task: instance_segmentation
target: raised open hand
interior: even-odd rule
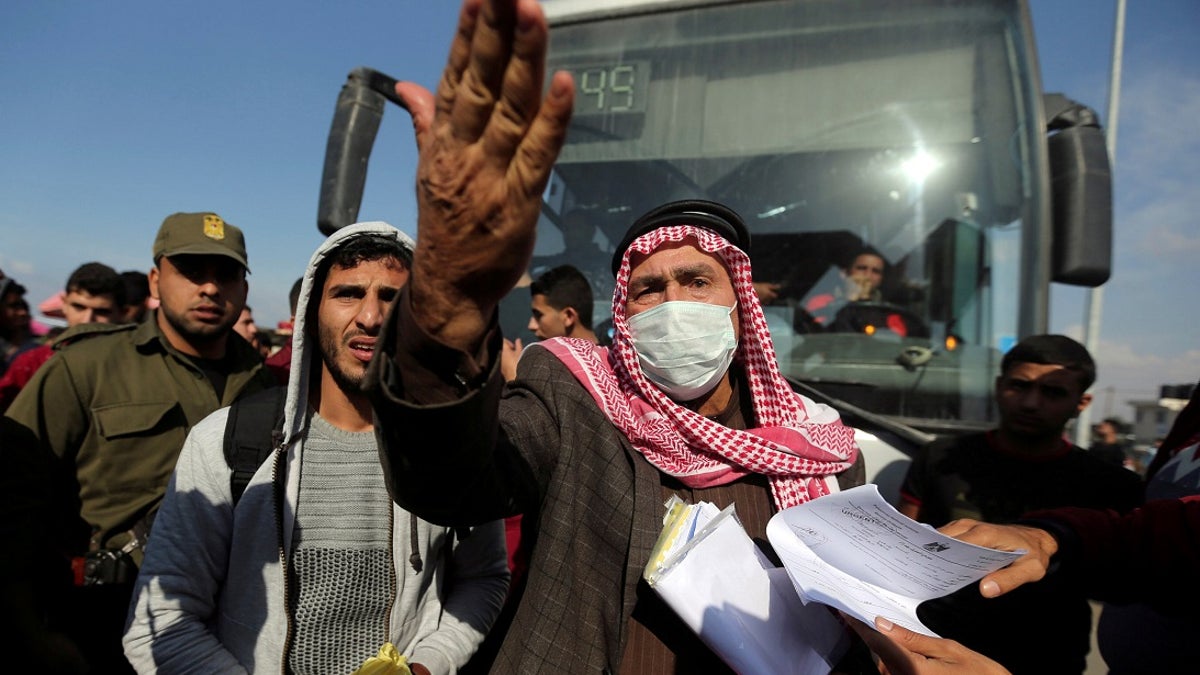
[[[542,192],[566,135],[575,89],[568,73],[556,73],[547,94],[542,97],[548,29],[545,17],[535,0],[465,0],[436,98],[421,86],[402,81],[395,89],[411,110],[419,153],[417,177],[418,237],[410,289],[415,320],[432,336],[451,347],[474,350],[500,298],[509,291],[527,267],[533,248]]]

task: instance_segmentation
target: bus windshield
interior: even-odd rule
[[[596,295],[597,333],[607,329],[613,283],[609,264],[614,247],[635,217],[668,200],[696,197],[725,203],[741,214],[752,234],[750,257],[783,374],[860,407],[920,426],[987,423],[994,414],[991,389],[1000,356],[1017,334],[1022,230],[1035,217],[1032,148],[1039,132],[1029,121],[1033,92],[1017,8],[1013,2],[929,2],[781,0],[706,4],[679,9],[554,24],[548,70],[569,70],[577,82],[576,106],[568,138],[546,191],[531,274],[569,263],[588,275]]]

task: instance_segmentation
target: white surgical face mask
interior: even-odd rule
[[[645,376],[675,401],[690,401],[704,395],[714,388],[728,369],[737,347],[731,316],[735,308],[699,302],[671,301],[629,317],[628,321],[632,342]]]

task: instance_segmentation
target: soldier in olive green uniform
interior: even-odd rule
[[[149,275],[151,293],[161,304],[142,324],[122,326],[98,326],[76,336],[38,371],[5,415],[32,433],[43,454],[54,453],[59,471],[51,489],[62,493],[72,513],[52,527],[56,547],[70,556],[91,558],[84,575],[85,560],[76,562],[76,587],[63,615],[80,626],[57,626],[75,639],[96,673],[129,668],[121,654],[120,637],[141,547],[189,429],[210,413],[242,396],[274,385],[257,352],[231,329],[245,305],[247,260],[242,232],[213,213],[180,213],[165,218],[153,246],[154,266]]]

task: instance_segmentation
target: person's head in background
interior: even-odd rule
[[[147,273],[135,270],[128,270],[119,274],[126,289],[121,321],[125,323],[140,323],[152,307],[150,303],[150,293]]]
[[[301,277],[296,280],[289,292],[289,305],[292,319],[294,320],[297,311],[297,307],[302,286],[303,278]]]
[[[256,340],[258,329],[255,323],[252,313],[252,309],[248,304],[243,308],[237,320],[233,326],[233,330],[243,337],[248,342],[254,344]]]
[[[272,331],[265,329],[259,328],[255,336],[255,340],[253,343],[264,358],[265,359],[276,351],[275,336]]]
[[[251,307],[247,305],[243,309],[237,321],[233,326],[233,330],[243,337],[249,343],[265,358],[271,353],[273,342],[270,334],[257,326],[254,320]]]
[[[573,251],[578,252],[596,248],[594,240],[596,227],[592,220],[592,214],[582,209],[575,209],[564,214],[560,227],[565,251]]]
[[[847,296],[849,301],[864,301],[877,302],[881,301],[881,288],[887,268],[887,263],[881,254],[873,249],[867,248],[859,251],[844,270]]]
[[[295,281],[289,292],[289,305],[291,314],[286,326],[281,323],[279,333],[283,335],[290,335],[295,325],[297,308],[302,287],[303,276]]]
[[[125,285],[122,277],[112,268],[99,262],[88,262],[76,269],[68,278],[62,304],[62,311],[68,327],[89,323],[121,323],[124,317],[125,297]]]
[[[530,284],[531,302],[531,318],[527,328],[540,340],[556,337],[572,337],[596,342],[597,338],[592,330],[593,303],[592,290],[586,278],[578,269],[568,265],[564,265],[548,270]]]
[[[1090,404],[1092,397],[1086,392],[1096,380],[1096,367],[1091,355],[1083,345],[1068,337],[1060,335],[1034,335],[1021,341],[1004,355],[995,385],[1001,431],[1012,437],[1045,440],[1061,437],[1068,423]]]
[[[1115,418],[1109,417],[1101,421],[1097,426],[1097,436],[1103,443],[1114,444],[1119,442],[1119,437],[1122,431],[1122,425],[1121,421]]]
[[[27,291],[24,286],[0,272],[0,338],[14,345],[18,345],[29,340],[31,318],[28,304],[25,297]]]

